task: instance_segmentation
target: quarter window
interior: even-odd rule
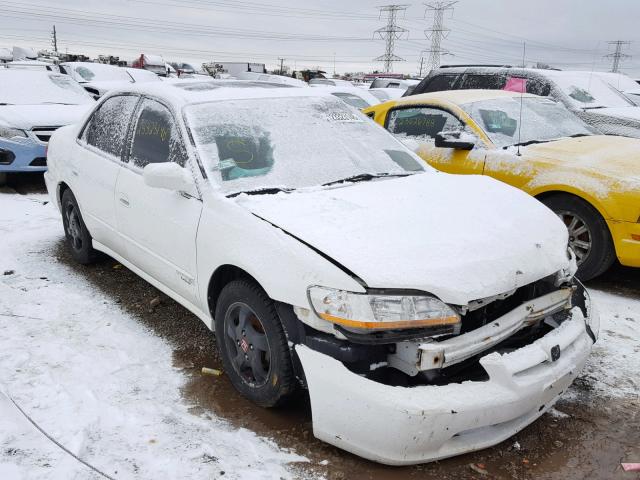
[[[144,100],[136,122],[131,151],[130,158],[134,165],[142,169],[149,163],[175,162],[184,167],[187,155],[186,150],[179,131],[170,111],[158,102],[150,100]]]
[[[425,107],[418,107],[414,108],[407,108],[392,110],[389,114],[387,127],[390,132],[399,135],[404,135],[414,137],[420,137],[435,138],[435,135],[443,131],[458,130],[462,130],[464,126],[460,120],[450,113],[440,109]]]
[[[108,99],[93,113],[82,134],[82,139],[88,144],[106,153],[114,156],[120,159],[124,151],[129,123],[139,98],[136,96],[116,96]]]

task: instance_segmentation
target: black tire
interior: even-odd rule
[[[293,370],[291,356],[286,336],[273,302],[261,288],[253,282],[246,280],[234,280],[224,287],[218,298],[215,314],[215,324],[216,338],[225,371],[236,389],[246,398],[263,407],[273,407],[281,404],[296,389],[297,383]]]
[[[98,252],[92,248],[92,238],[86,227],[76,200],[71,190],[66,188],[62,196],[61,206],[64,230],[67,244],[72,257],[77,262],[81,264],[90,264],[95,262],[98,258]]]
[[[598,211],[588,203],[577,197],[567,194],[557,194],[542,199],[542,202],[557,214],[570,230],[569,244],[579,258],[577,276],[581,281],[587,281],[600,275],[610,268],[616,258],[615,250],[609,229],[605,221]],[[589,249],[584,246],[590,244]]]

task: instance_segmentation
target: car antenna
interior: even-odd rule
[[[519,121],[518,128],[518,139],[517,156],[521,156],[520,150],[521,136],[522,117],[523,105],[523,101],[524,91],[526,87],[526,80],[521,83],[520,90],[521,88],[520,103]],[[522,66],[523,70],[526,66],[525,64],[526,48],[526,42],[523,42],[523,57]]]

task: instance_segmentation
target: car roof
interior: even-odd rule
[[[233,80],[228,82],[221,80],[208,80],[200,82],[195,81],[181,82],[157,82],[137,83],[113,90],[108,96],[125,93],[132,93],[157,97],[170,103],[177,108],[190,104],[224,100],[256,99],[261,98],[304,97],[331,97],[328,93],[319,91],[315,88],[279,88],[275,85],[266,83],[264,87],[256,86],[260,82],[252,81]]]
[[[522,94],[518,92],[499,90],[492,90],[473,89],[469,90],[453,90],[434,92],[415,95],[401,98],[395,101],[399,105],[405,104],[409,105],[432,101],[446,102],[459,105],[464,104],[487,100],[491,100],[503,98],[510,98],[524,96],[525,98],[530,97],[536,97],[536,95],[528,94]]]

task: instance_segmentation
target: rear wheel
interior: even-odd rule
[[[594,278],[605,272],[615,261],[615,251],[609,230],[605,221],[596,209],[586,202],[572,195],[559,194],[542,199],[542,202],[555,212],[567,227],[569,234],[569,245],[576,255],[578,266],[577,276],[584,281]]]
[[[234,280],[224,287],[218,298],[215,315],[216,338],[225,370],[235,388],[246,398],[263,407],[272,407],[281,403],[297,388],[287,339],[273,302],[259,286],[249,280]]]
[[[99,253],[92,248],[92,238],[85,225],[83,220],[76,199],[69,188],[63,192],[61,204],[64,230],[67,243],[71,254],[75,261],[82,264],[89,264],[95,262]]]

